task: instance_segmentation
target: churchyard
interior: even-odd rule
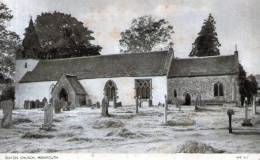
[[[62,111],[61,113],[53,114],[53,119],[52,128],[48,130],[41,129],[44,122],[44,110],[40,108],[28,110],[24,109],[13,110],[12,120],[14,124],[8,129],[0,128],[0,153],[42,153],[58,152],[69,153],[132,153],[170,153],[189,152],[212,153],[260,153],[260,114],[253,114],[250,106],[248,113],[248,118],[252,119],[253,127],[242,127],[241,125],[245,116],[243,108],[236,107],[228,105],[220,106],[201,106],[196,112],[193,106],[181,106],[181,110],[173,105],[169,105],[168,108],[167,124],[164,123],[165,119],[164,114],[165,110],[163,106],[142,106],[136,114],[136,106],[126,106],[115,108],[109,106],[109,117],[101,115],[102,108],[78,107],[69,111]],[[229,135],[228,126],[228,119],[227,110],[231,108],[235,111],[232,119],[233,133]],[[3,117],[2,113],[0,113],[0,117]]]

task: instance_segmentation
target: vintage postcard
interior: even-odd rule
[[[1,155],[0,159],[67,159],[102,158],[115,155],[119,159],[129,154],[128,159],[157,158],[190,158],[198,155],[197,159],[212,155],[212,159],[260,159],[260,98],[260,18],[260,1],[255,0],[101,0],[0,0],[0,7],[0,106],[1,110],[0,145],[0,153],[8,155]],[[75,153],[82,155],[74,158]]]

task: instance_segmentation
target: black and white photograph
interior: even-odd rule
[[[253,154],[260,160],[260,89],[260,0],[89,0],[0,0],[0,153],[29,154],[99,153],[118,154],[180,154]]]

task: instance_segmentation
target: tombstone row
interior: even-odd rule
[[[39,108],[43,108],[45,104],[47,101],[48,100],[44,97],[41,102],[39,99],[38,101],[38,99],[34,101],[32,99],[31,101],[29,100],[24,101],[24,109],[32,109]]]

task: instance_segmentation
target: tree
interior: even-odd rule
[[[239,66],[239,78],[238,76],[239,82],[239,90],[241,98],[241,104],[244,105],[244,101],[246,97],[248,99],[248,103],[251,103],[253,96],[257,94],[257,87],[258,85],[256,79],[253,75],[251,75],[247,77],[246,74],[245,70],[244,70],[242,65],[240,63]]]
[[[70,15],[71,14],[66,14],[58,12],[54,12],[52,13],[43,13],[36,18],[35,23],[31,20],[30,20],[28,28],[26,29],[25,36],[23,43],[24,51],[24,56],[28,58],[32,58],[36,57],[40,59],[64,58],[94,55],[98,55],[101,50],[101,46],[91,44],[91,42],[95,38],[92,36],[93,32],[83,25],[83,23],[79,21],[75,18]],[[34,55],[30,55],[30,51],[28,54],[25,50],[33,51]]]
[[[6,4],[0,3],[0,72],[4,77],[5,81],[7,79],[12,79],[14,78],[15,66],[15,53],[17,49],[20,45],[20,40],[18,35],[14,32],[7,30],[6,25],[13,17],[11,14],[11,10],[5,5]]]
[[[193,47],[191,52],[190,52],[189,56],[196,56],[200,57],[205,56],[213,56],[220,55],[220,53],[218,47],[222,46],[221,45],[218,40],[217,36],[216,29],[215,25],[216,23],[212,15],[210,14],[209,13],[208,19],[204,21],[201,31],[198,33],[198,37],[196,38],[194,44],[193,42]]]
[[[121,33],[121,38],[119,41],[121,47],[124,52],[130,52],[134,53],[141,52],[149,52],[153,50],[156,46],[161,45],[166,43],[168,44],[171,40],[171,34],[174,33],[173,28],[174,27],[169,24],[169,22],[164,19],[155,20],[153,17],[149,16],[143,16],[136,19],[133,19],[130,28]]]
[[[24,38],[22,44],[24,49],[23,54],[24,52],[23,58],[29,57],[32,58],[37,58],[37,53],[41,52],[40,51],[41,46],[40,48],[40,46],[39,39],[34,26],[32,19],[30,19],[29,25],[25,30]],[[26,52],[26,56],[25,54]]]

